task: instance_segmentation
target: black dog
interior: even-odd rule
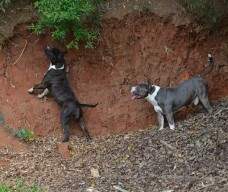
[[[82,107],[96,107],[97,104],[94,105],[90,104],[82,104],[76,99],[75,95],[70,86],[66,75],[65,66],[65,62],[64,55],[59,49],[47,47],[45,49],[45,53],[47,57],[51,62],[49,68],[40,84],[37,84],[27,91],[31,94],[39,94],[38,97],[41,98],[50,93],[54,97],[56,101],[61,107],[61,115],[60,115],[62,127],[64,131],[64,137],[63,142],[69,141],[69,122],[72,117],[78,121],[81,128],[84,133],[88,139],[92,139],[91,138],[86,128],[85,123],[83,117]]]

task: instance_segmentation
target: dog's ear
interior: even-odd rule
[[[153,93],[155,88],[152,84],[149,78],[147,80],[147,84],[148,88],[146,89],[148,89],[148,93],[151,94]]]
[[[150,79],[147,79],[147,84],[148,86],[152,84],[151,83]]]
[[[153,85],[148,85],[148,93],[151,94],[154,92],[155,88]]]
[[[147,79],[147,83],[148,91],[150,89],[151,83],[150,79],[148,77]]]

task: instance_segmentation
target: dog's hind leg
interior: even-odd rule
[[[70,129],[69,125],[70,115],[69,111],[66,110],[68,109],[65,109],[61,111],[61,115],[60,116],[61,120],[61,124],[64,132],[64,137],[63,142],[68,142],[69,140],[70,134],[69,129]]]
[[[172,110],[171,112],[167,112],[166,115],[166,116],[170,129],[173,130],[175,129],[175,124]]]
[[[74,109],[74,114],[75,118],[79,123],[79,125],[82,130],[84,134],[87,138],[89,140],[91,140],[91,138],[87,129],[85,123],[84,119],[82,115],[83,115],[82,112],[81,108],[77,107]]]
[[[83,118],[84,117],[80,117],[79,122],[80,127],[87,138],[89,140],[91,140],[91,138],[85,124],[85,122]]]
[[[198,90],[197,89],[197,94],[199,98],[200,101],[204,107],[208,112],[208,113],[212,113],[213,109],[210,104],[208,97],[208,93],[207,86],[205,84],[201,84]]]
[[[210,104],[208,97],[209,96],[205,96],[203,97],[199,97],[200,100],[204,107],[208,112],[209,113],[211,114],[213,110],[213,109]]]

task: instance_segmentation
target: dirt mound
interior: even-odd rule
[[[71,160],[63,160],[57,150],[58,140],[56,137],[49,137],[38,140],[30,146],[31,152],[27,153],[10,155],[6,152],[2,151],[1,156],[7,156],[11,158],[11,162],[9,167],[0,169],[0,181],[15,183],[16,178],[21,178],[30,183],[35,183],[47,189],[51,192],[59,191],[66,192],[72,192],[97,191],[104,192],[119,191],[115,189],[124,189],[128,191],[163,191],[167,190],[174,191],[203,191],[207,192],[211,191],[227,191],[228,181],[228,142],[228,100],[213,105],[214,109],[214,113],[210,115],[200,112],[187,120],[177,123],[177,129],[173,131],[167,128],[161,131],[150,129],[129,134],[106,137],[94,140],[90,143],[76,137],[72,138],[70,144]]]
[[[136,83],[144,81],[149,77],[153,83],[163,86],[172,86],[189,77],[200,72],[204,67],[207,62],[207,53],[210,52],[214,55],[217,64],[215,70],[207,78],[210,90],[209,94],[211,99],[217,99],[228,95],[227,82],[227,59],[224,53],[224,49],[228,35],[226,32],[219,36],[205,36],[201,34],[197,34],[189,27],[178,27],[150,13],[136,13],[125,16],[122,20],[112,19],[104,20],[102,28],[102,37],[96,49],[91,50],[69,51],[66,55],[67,62],[70,67],[69,78],[72,86],[81,102],[93,103],[100,102],[96,108],[85,110],[85,118],[89,131],[93,136],[98,135],[109,134],[144,128],[155,123],[154,113],[152,107],[144,101],[132,101],[129,91],[131,86]],[[48,44],[59,46],[55,42],[51,42],[50,37],[37,37],[33,35],[28,31],[26,26],[22,25],[16,29],[17,35],[9,41],[9,46],[2,51],[0,55],[0,79],[1,83],[0,96],[0,111],[4,116],[6,123],[13,128],[28,128],[34,131],[38,135],[46,135],[54,131],[60,131],[59,114],[59,110],[55,102],[51,99],[41,101],[34,97],[27,94],[27,89],[41,80],[43,75],[47,69],[48,63],[43,52],[43,48]],[[181,113],[180,117],[186,117],[186,113]],[[81,134],[78,129],[71,129],[76,130],[77,134]],[[71,127],[77,127],[74,122]]]

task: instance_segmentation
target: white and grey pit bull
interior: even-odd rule
[[[164,127],[164,116],[166,116],[170,129],[175,130],[174,114],[177,110],[184,106],[191,104],[193,102],[196,106],[200,101],[202,104],[209,113],[212,113],[212,108],[209,102],[208,96],[207,85],[206,81],[199,75],[197,75],[190,79],[184,81],[175,88],[162,88],[156,85],[152,85],[148,83],[144,83],[136,85],[131,88],[132,99],[145,99],[149,102],[154,106],[154,110],[156,111],[160,129],[161,131]],[[214,64],[211,54],[208,54],[208,62],[212,70],[213,62]]]

